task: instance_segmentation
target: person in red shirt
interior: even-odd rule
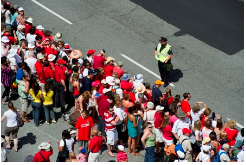
[[[38,147],[39,150],[40,148],[40,151],[34,155],[33,160],[33,162],[50,162],[50,156],[53,155],[53,149],[50,144],[50,141],[46,142],[42,142]],[[51,151],[46,151],[48,149]]]
[[[25,34],[29,33],[30,28],[34,25],[32,25],[33,23],[33,19],[32,18],[28,18],[26,21],[25,28]]]
[[[38,76],[41,72],[42,74],[43,62],[45,59],[43,54],[42,53],[38,53],[37,56],[37,60],[35,64],[36,72],[37,70],[37,74]]]
[[[120,60],[118,63],[118,66],[114,66],[113,73],[117,73],[118,75],[119,80],[123,75],[124,74],[124,70],[122,68],[123,64]]]
[[[88,155],[88,141],[90,140],[91,132],[91,131],[94,126],[94,124],[92,119],[89,115],[88,117],[87,111],[83,110],[81,114],[81,117],[79,117],[75,126],[75,127],[77,130],[76,140],[78,141],[79,146],[85,148]]]
[[[58,53],[58,52],[55,45],[55,42],[51,42],[49,47],[49,45],[46,46],[48,47],[45,47],[46,59],[48,59],[50,54],[56,55],[57,57]]]
[[[164,95],[164,100],[167,99],[168,106],[170,106],[174,99],[174,98],[171,93],[171,89],[167,88],[166,87],[166,91]]]
[[[235,145],[237,134],[238,136],[238,131],[235,127],[236,125],[236,121],[234,120],[229,120],[228,125],[228,127],[225,127],[224,131],[228,134],[227,135],[229,142],[229,146],[232,147]]]
[[[40,36],[42,38],[44,34],[43,31],[44,29],[42,25],[38,25],[36,28],[36,33],[35,34]]]
[[[99,94],[103,94],[103,89],[108,88],[108,87],[107,83],[105,79],[103,79],[102,81],[101,79],[101,84],[98,91]]]
[[[55,66],[55,84],[56,88],[55,103],[55,104],[57,108],[60,103],[61,105],[61,112],[64,116],[65,112],[65,93],[67,90],[65,82],[66,82],[67,78],[65,73],[68,71],[63,69],[65,68],[63,68],[66,63],[67,62],[62,59],[60,59],[56,62],[59,64]]]
[[[98,67],[104,68],[104,63],[106,60],[105,51],[103,48],[98,55],[94,55],[93,60],[93,68],[94,70],[100,68]]]
[[[183,96],[184,98],[181,103],[181,110],[185,112],[187,115],[186,117],[190,117],[190,110],[191,110],[189,102],[188,102],[191,98],[191,97],[190,93],[184,93]]]
[[[53,31],[46,30],[45,29],[44,34],[42,38],[42,41],[47,40],[45,39],[49,38],[51,42],[52,41],[54,40],[51,34],[52,32]]]
[[[119,145],[118,147],[119,151],[117,154],[117,161],[120,162],[128,162],[128,157],[126,152],[124,152],[124,146],[123,145]]]
[[[8,37],[9,41],[8,44],[13,45],[17,42],[17,41],[16,37],[17,39],[16,35],[15,37],[12,36],[11,31],[11,27],[9,26],[8,25],[5,29],[5,31],[3,35],[4,36]],[[15,33],[14,34],[15,36]]]
[[[42,92],[44,89],[44,85],[46,84],[46,80],[50,79],[54,80],[54,76],[55,74],[53,70],[49,67],[49,62],[50,61],[46,60],[42,63],[44,64],[44,68],[43,66],[41,73],[40,71],[39,74],[36,75],[39,77],[41,84]]]
[[[159,153],[159,143],[163,143],[164,142],[162,128],[163,116],[162,116],[164,108],[165,107],[163,107],[159,105],[157,106],[156,107],[156,112],[154,116],[154,129],[156,136],[156,152]]]
[[[112,76],[114,67],[114,61],[115,59],[111,57],[107,57],[106,66],[104,68],[105,73],[105,77],[110,76]]]
[[[98,136],[98,130],[94,129],[93,129],[91,133],[92,134],[92,138],[89,143],[89,146],[88,147],[90,151],[88,159],[88,162],[97,162],[99,156],[101,151],[101,147],[103,142],[103,138],[100,136]]]

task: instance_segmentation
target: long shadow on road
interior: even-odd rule
[[[36,136],[32,134],[34,133],[27,133],[27,135],[22,137],[18,139],[19,143],[18,144],[18,149],[21,149],[24,145],[31,144],[31,145],[36,144]]]

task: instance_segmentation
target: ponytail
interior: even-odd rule
[[[10,109],[16,113],[18,113],[17,109],[15,108],[12,102],[8,102],[8,108]]]

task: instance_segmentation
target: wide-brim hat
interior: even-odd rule
[[[141,83],[137,86],[136,91],[138,93],[144,93],[144,92],[146,89],[146,87]]]
[[[115,60],[115,59],[111,57],[107,57],[106,64],[111,61],[114,60]]]
[[[202,142],[202,144],[205,144],[211,141],[210,137],[205,137]]]
[[[71,50],[71,49],[68,43],[67,42],[64,46],[63,50],[65,51],[66,50]]]
[[[177,116],[177,117],[181,118],[179,117],[185,117],[186,115],[186,113],[184,111],[180,110],[179,111],[179,112]]]
[[[29,18],[25,21],[27,22],[33,24],[33,18]]]
[[[38,53],[37,55],[37,59],[43,59],[44,57],[44,55],[42,53]]]
[[[144,81],[143,76],[142,74],[138,74],[134,76],[134,81],[139,82],[143,83],[142,82]]]
[[[106,77],[106,81],[109,85],[113,86],[111,85],[115,85],[114,78],[115,77],[109,76]]]
[[[159,105],[157,106],[156,107],[156,112],[159,111],[163,111],[164,109],[164,107]]]
[[[122,78],[125,82],[126,81],[130,79],[130,75],[125,73],[126,74],[123,74]]]
[[[35,28],[38,30],[44,30],[44,27],[41,25],[39,25]]]
[[[26,27],[23,25],[18,25],[17,28],[18,31],[20,31]]]
[[[82,55],[82,54],[80,50],[76,49],[74,50],[70,53],[70,58],[73,59],[77,59],[83,56]]]
[[[9,41],[8,37],[4,36],[1,38],[1,42],[8,43]]]
[[[58,42],[59,41],[63,41],[62,36],[63,35],[59,32],[53,37],[54,41]]]
[[[46,142],[42,142],[38,147],[38,149],[42,149],[46,150],[46,149],[50,148],[50,144]]]
[[[55,55],[51,54],[49,54],[48,57],[48,61],[55,61],[53,60],[57,57]]]

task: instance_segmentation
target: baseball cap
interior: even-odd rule
[[[160,42],[164,42],[162,41],[166,42],[168,40],[164,37],[161,37],[159,41]]]
[[[156,111],[164,110],[164,107],[163,107],[159,105],[157,106],[156,107]]]
[[[192,133],[190,132],[192,131],[187,128],[183,128],[182,130],[183,134],[187,134],[185,133],[189,134]]]
[[[158,85],[164,85],[164,82],[160,80],[156,80],[155,84]]]
[[[100,85],[99,82],[92,82],[92,87],[97,86],[95,85]]]
[[[37,56],[38,59],[43,59],[44,57],[45,56],[41,53],[38,53]]]
[[[91,55],[92,54],[96,52],[96,50],[88,50],[87,54]]]
[[[24,11],[24,10],[21,6],[20,8],[19,6],[18,11]]]
[[[64,64],[62,65],[66,64],[66,61],[62,59],[60,59],[56,62],[59,64]]]
[[[86,149],[82,147],[79,147],[79,151],[82,153],[86,153]]]
[[[101,82],[101,84],[107,84],[106,80],[104,79],[102,79]]]
[[[88,75],[91,74],[96,75],[97,73],[95,70],[91,69],[88,71]]]
[[[41,25],[39,25],[35,28],[39,30],[44,30],[44,27]]]

